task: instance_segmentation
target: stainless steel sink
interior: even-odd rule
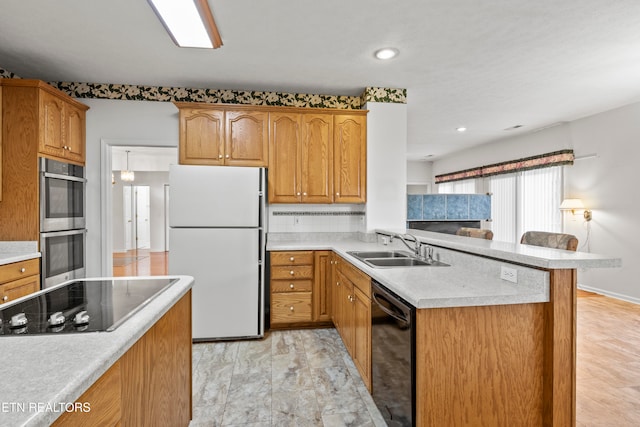
[[[411,256],[408,252],[400,251],[352,251],[347,253],[353,256],[362,260],[373,258],[406,258]]]
[[[351,251],[347,253],[359,259],[372,267],[377,268],[404,267],[412,267],[416,266],[427,267],[433,267],[448,266],[450,265],[434,260],[426,260],[420,259],[405,251]]]
[[[379,258],[365,259],[364,262],[374,267],[406,267],[413,266],[434,267],[438,267],[449,266],[449,264],[443,263],[439,261],[434,260],[428,261],[415,258],[408,257],[406,258]]]

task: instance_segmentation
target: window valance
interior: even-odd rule
[[[574,154],[572,149],[567,149],[549,153],[488,165],[435,176],[435,184],[467,179],[471,179],[516,172],[547,167],[573,164],[574,158]]]

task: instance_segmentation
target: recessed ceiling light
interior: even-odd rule
[[[387,60],[391,59],[395,57],[399,54],[398,50],[394,48],[382,48],[384,49],[380,49],[375,52],[375,57],[382,60]]]
[[[222,42],[209,6],[207,0],[147,0],[176,45],[183,47],[212,48],[217,48],[221,46]]]
[[[457,130],[456,131],[460,132],[464,132],[468,129],[465,127],[459,127],[455,129]]]

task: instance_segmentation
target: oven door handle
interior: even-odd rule
[[[74,229],[70,230],[58,231],[48,232],[44,232],[40,233],[41,237],[47,238],[48,237],[56,237],[74,235],[82,234],[86,234],[87,233],[87,229]]]
[[[391,301],[390,301],[382,295],[373,292],[372,295],[373,299],[381,310],[393,318],[408,325],[410,324],[410,320],[405,317],[401,316],[396,312],[389,309],[383,304],[379,301],[381,300],[385,301],[391,305],[393,305]]]
[[[88,179],[84,178],[67,175],[57,174],[48,172],[44,172],[43,175],[46,178],[51,178],[64,180],[68,181],[72,181],[86,183]]]

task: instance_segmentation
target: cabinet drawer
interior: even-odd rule
[[[299,266],[275,266],[271,268],[271,279],[309,279],[313,278],[313,265],[301,265]]]
[[[0,266],[0,283],[4,283],[37,274],[39,274],[39,270],[40,262],[39,258],[32,259],[8,264]]]
[[[312,292],[312,280],[271,280],[271,293],[296,292]]]
[[[31,275],[33,276],[26,277],[0,285],[0,304],[4,304],[30,294],[36,292],[40,289],[40,275]]]
[[[271,324],[301,322],[307,322],[311,321],[311,292],[292,292],[290,293],[285,293],[273,294],[271,297]]]
[[[271,252],[271,266],[284,265],[313,265],[313,251],[279,251],[277,252]]]

